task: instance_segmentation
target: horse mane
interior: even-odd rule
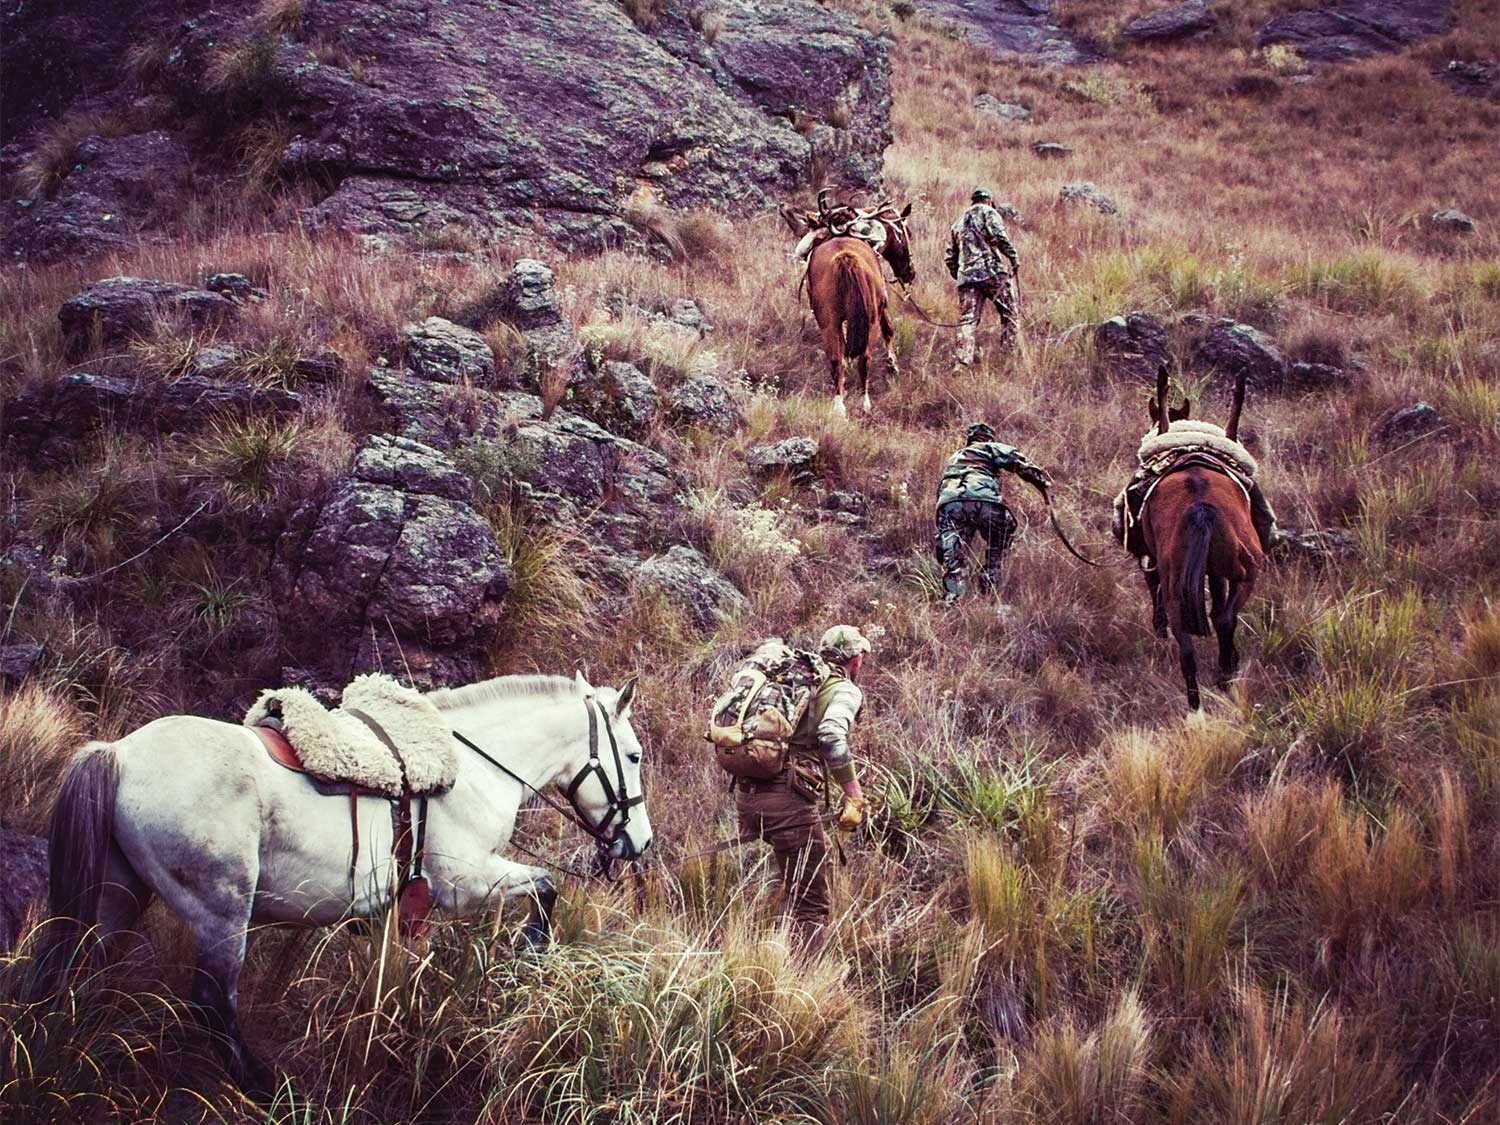
[[[424,698],[440,710],[451,710],[481,703],[525,699],[581,699],[584,695],[575,680],[564,676],[532,674],[503,676],[463,686],[436,690],[425,694]]]

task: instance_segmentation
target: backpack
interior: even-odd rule
[[[713,704],[706,737],[714,746],[718,765],[737,779],[772,780],[780,776],[786,765],[791,739],[820,688],[832,673],[828,665],[814,654],[790,648],[777,639],[763,643],[735,672],[726,691]]]

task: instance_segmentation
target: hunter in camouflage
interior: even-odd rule
[[[958,347],[955,362],[960,366],[972,365],[976,352],[976,331],[985,302],[992,302],[1001,318],[1002,330],[1002,350],[1008,351],[1014,344],[1017,323],[1014,281],[1018,274],[1018,258],[1000,214],[993,205],[993,195],[983,187],[973,190],[970,206],[953,224],[945,261],[950,275],[957,281],[960,310]]]
[[[1011,544],[1017,523],[1000,496],[998,473],[1007,470],[1042,488],[1052,483],[1047,473],[1014,447],[996,441],[994,429],[984,422],[968,426],[965,446],[950,457],[944,469],[937,496],[935,554],[943,573],[944,603],[954,605],[964,590],[965,549],[977,532],[986,540],[986,564],[981,576],[981,588],[987,592],[997,589],[1003,555]]]

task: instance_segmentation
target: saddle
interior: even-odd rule
[[[359,850],[358,803],[361,797],[385,799],[391,806],[399,923],[403,932],[421,934],[431,906],[430,888],[422,872],[428,797],[451,787],[456,769],[456,751],[442,715],[416,691],[380,674],[359,677],[343,691],[343,708],[330,711],[302,688],[265,690],[245,718],[275,763],[304,776],[322,796],[348,796],[352,841],[349,873],[353,895]]]

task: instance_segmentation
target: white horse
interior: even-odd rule
[[[271,1075],[246,1046],[237,1019],[237,986],[251,923],[319,926],[380,913],[391,904],[394,869],[391,806],[378,796],[358,799],[359,848],[352,880],[350,798],[320,795],[307,779],[272,762],[255,733],[244,726],[179,714],[154,720],[115,743],[92,743],[81,749],[64,782],[51,823],[51,910],[61,921],[45,966],[60,974],[89,926],[104,939],[132,928],[154,892],[184,919],[196,938],[197,968],[192,996],[235,1081],[245,1088],[264,1090]],[[653,840],[640,786],[641,746],[629,723],[635,680],[622,689],[592,688],[580,674],[575,680],[542,676],[506,677],[427,695],[463,742],[455,782],[445,794],[429,797],[423,866],[435,907],[457,916],[472,914],[516,895],[530,895],[535,906],[525,935],[532,944],[545,944],[556,890],[548,871],[504,857],[522,803],[551,784],[564,787],[574,812],[599,845],[602,860],[639,858]]]

